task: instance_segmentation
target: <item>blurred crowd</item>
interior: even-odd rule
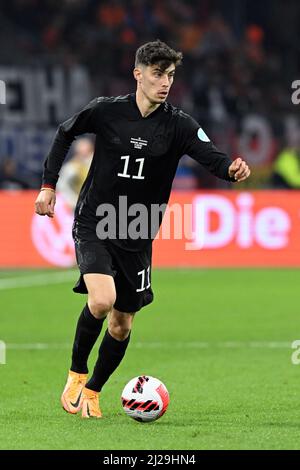
[[[159,38],[184,54],[183,66],[178,71],[169,100],[173,104],[181,106],[195,117],[211,135],[218,146],[232,154],[234,147],[232,137],[239,129],[242,118],[250,113],[260,114],[269,120],[276,136],[276,148],[273,159],[282,152],[286,145],[283,138],[282,117],[296,111],[291,102],[291,82],[300,77],[300,4],[298,0],[197,0],[108,0],[12,0],[1,3],[0,12],[1,29],[0,42],[5,45],[0,52],[0,64],[61,64],[67,68],[74,64],[81,64],[87,67],[91,79],[93,96],[126,94],[133,91],[135,86],[132,76],[135,49],[143,43]],[[182,188],[215,186],[214,180],[189,160],[183,158],[174,187]],[[276,185],[276,180],[271,173],[267,184]],[[299,154],[300,142],[299,147],[292,150]]]

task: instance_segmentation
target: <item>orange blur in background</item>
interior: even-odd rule
[[[173,192],[169,204],[160,233],[154,243],[153,266],[158,267],[181,267],[282,266],[300,266],[300,191],[270,191],[217,191]],[[71,234],[73,215],[61,197],[58,196],[54,220],[34,214],[34,202],[37,195],[37,191],[0,191],[1,220],[0,243],[0,267],[67,267],[74,266],[75,260],[73,242]]]

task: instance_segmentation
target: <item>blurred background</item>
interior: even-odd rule
[[[271,191],[300,188],[300,115],[299,111],[300,81],[300,3],[296,0],[265,0],[261,1],[239,0],[153,0],[111,0],[11,0],[0,4],[1,31],[0,78],[6,85],[6,103],[0,105],[0,190],[36,190],[40,187],[43,162],[51,144],[57,125],[82,108],[95,96],[128,94],[135,91],[135,82],[132,75],[135,51],[143,43],[159,38],[184,54],[183,66],[179,68],[169,99],[172,104],[179,106],[196,118],[216,145],[233,158],[241,154],[251,167],[252,175],[246,182],[235,186],[214,177],[187,156],[181,159],[173,187],[174,191],[223,190]],[[78,141],[72,148],[62,171],[58,187],[69,209],[73,210],[79,190],[88,170],[93,150],[93,140],[89,136]],[[2,193],[2,206],[9,213],[9,207],[3,198],[9,195]],[[7,263],[0,257],[0,264]]]
[[[88,0],[12,0],[1,3],[0,12],[1,29],[0,76],[7,84],[7,105],[0,108],[0,129],[1,187],[39,188],[42,164],[57,125],[87,103],[93,96],[126,94],[136,89],[132,74],[135,50],[143,43],[159,38],[184,54],[183,67],[178,72],[169,101],[183,108],[200,122],[216,144],[231,155],[242,154],[252,166],[253,174],[247,185],[256,188],[268,188],[280,185],[279,178],[273,178],[274,162],[285,147],[300,147],[299,108],[291,102],[292,82],[300,78],[300,4],[295,0],[265,0],[261,1],[233,0],[153,0],[110,1]],[[224,183],[208,175],[189,159],[183,159],[175,186],[207,188],[224,187]],[[287,185],[295,186],[288,180]]]

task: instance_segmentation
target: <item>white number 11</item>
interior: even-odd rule
[[[138,276],[142,275],[141,276],[141,288],[137,289],[136,288],[136,292],[140,292],[144,291],[144,290],[149,288],[151,284],[150,279],[150,265],[148,268],[143,270],[139,272],[138,271]],[[147,285],[145,288],[145,284],[146,272],[147,270]]]
[[[144,163],[144,158],[138,158],[134,161],[139,163],[138,174],[136,175],[129,175],[127,172],[129,164],[130,155],[125,155],[127,156],[121,156],[121,160],[125,160],[124,165],[123,171],[122,173],[118,173],[118,176],[127,178],[140,179],[144,179],[144,175],[143,177],[142,174]]]

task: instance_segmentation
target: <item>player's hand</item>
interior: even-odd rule
[[[35,212],[38,214],[43,216],[46,215],[51,218],[55,217],[54,216],[54,208],[56,200],[56,195],[54,190],[50,189],[43,189],[39,194],[35,202]]]
[[[244,181],[245,180],[250,176],[251,172],[246,162],[244,161],[239,157],[239,158],[235,159],[229,167],[228,172],[229,176],[234,179],[238,182]]]

